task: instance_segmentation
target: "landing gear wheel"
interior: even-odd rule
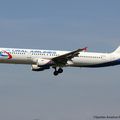
[[[64,72],[63,71],[63,69],[61,68],[58,69],[58,71],[56,67],[53,67],[55,70],[53,74],[56,76],[60,73]]]
[[[58,70],[58,73],[62,73],[63,71],[62,67],[61,69],[60,67]]]
[[[58,71],[54,71],[53,75],[54,74],[56,77],[58,75]]]

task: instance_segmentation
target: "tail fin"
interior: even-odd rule
[[[113,52],[116,53],[120,53],[120,46]]]

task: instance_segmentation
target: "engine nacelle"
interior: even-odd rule
[[[50,64],[51,66],[53,62],[51,60],[45,59],[38,59],[37,64],[38,67],[42,67],[48,65],[50,66]]]
[[[31,67],[32,71],[42,71],[46,69],[50,69],[50,66],[48,66],[38,67],[38,65],[32,65]]]

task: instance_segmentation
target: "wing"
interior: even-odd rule
[[[64,65],[68,62],[67,61],[72,59],[73,58],[78,56],[79,54],[79,52],[86,51],[87,49],[87,47],[80,49],[67,53],[57,57],[53,58],[52,61],[56,64]]]

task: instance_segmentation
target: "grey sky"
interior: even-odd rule
[[[113,67],[107,68],[93,69],[77,68],[65,68],[64,73],[57,77],[54,77],[52,74],[53,70],[45,71],[36,73],[31,71],[30,66],[14,65],[5,65],[1,64],[0,67],[1,78],[0,81],[0,120],[32,120],[36,119],[45,120],[93,120],[93,115],[119,115],[120,109],[120,103],[119,105],[120,97],[119,93],[120,85],[120,80],[119,74],[120,66]],[[73,0],[23,0],[19,1],[15,0],[6,0],[4,1],[0,0],[0,47],[7,47],[30,48],[49,49],[72,50],[79,48],[87,46],[89,51],[110,52],[120,45],[120,6],[119,8],[120,2],[119,0]]]

